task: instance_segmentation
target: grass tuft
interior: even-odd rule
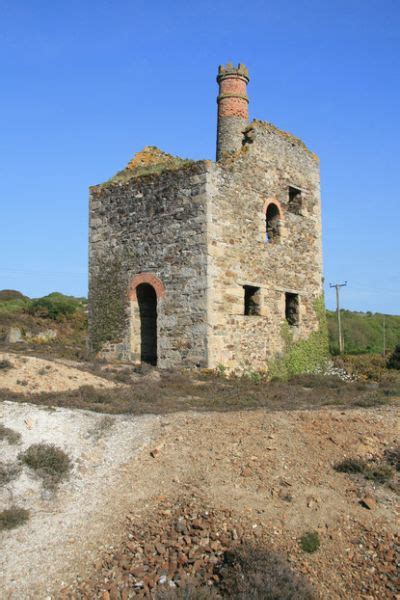
[[[364,473],[365,467],[365,461],[357,458],[348,458],[335,465],[334,468],[337,472],[352,474],[360,473]]]
[[[337,472],[352,474],[361,474],[365,479],[373,481],[379,484],[383,484],[389,481],[393,476],[393,470],[391,466],[383,462],[367,461],[357,458],[348,458],[335,465],[334,468]]]
[[[17,463],[7,463],[0,460],[0,487],[7,484],[18,477],[21,471],[21,466]]]
[[[222,597],[233,598],[244,600],[263,599],[286,600],[290,599],[303,600],[310,600],[315,597],[312,589],[305,578],[298,576],[293,572],[285,559],[279,555],[246,543],[225,553],[224,560],[225,564],[221,570],[222,583],[221,585]]]
[[[21,438],[21,434],[9,428],[4,426],[1,422],[0,425],[0,441],[6,440],[9,444],[16,444],[20,442]]]
[[[0,370],[8,370],[14,368],[14,365],[7,359],[3,359],[1,360],[0,361]]]
[[[319,536],[317,532],[306,532],[300,539],[300,545],[303,551],[309,553],[314,553],[319,549],[320,545],[320,540]]]
[[[67,478],[72,467],[71,461],[68,455],[61,449],[51,444],[40,443],[32,445],[24,452],[19,454],[20,461],[36,472],[42,479],[45,487],[53,488],[62,481]]]
[[[0,531],[9,530],[17,527],[27,522],[29,518],[29,511],[25,509],[20,508],[16,506],[11,507],[0,512]]]
[[[400,471],[400,446],[397,446],[397,447],[386,449],[384,453],[385,458],[388,464],[395,468],[397,470],[395,471]]]

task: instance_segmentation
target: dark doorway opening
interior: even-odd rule
[[[153,365],[157,365],[157,297],[154,289],[150,284],[144,283],[138,286],[136,290],[137,298],[139,307],[140,321],[141,345],[141,361]]]

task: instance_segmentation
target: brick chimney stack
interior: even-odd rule
[[[241,148],[243,135],[242,132],[248,123],[248,108],[247,85],[249,81],[249,77],[247,68],[242,63],[235,67],[229,62],[226,66],[220,65],[218,71],[217,81],[219,85],[219,94],[217,99],[218,107],[217,142],[217,147],[216,158],[218,162],[225,154],[233,152]]]

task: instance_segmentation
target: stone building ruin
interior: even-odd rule
[[[322,267],[319,160],[301,140],[266,122],[254,120],[249,124],[247,88],[249,76],[245,65],[219,67],[217,79],[219,85],[217,141],[217,160],[184,160],[167,154],[154,147],[145,147],[125,168],[107,182],[90,188],[89,336],[91,349],[106,356],[151,363],[161,368],[215,368],[220,365],[233,370],[267,370],[269,363],[285,351],[285,340],[288,330],[293,341],[306,339],[319,325],[316,303],[322,295]]]

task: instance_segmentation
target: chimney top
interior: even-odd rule
[[[245,79],[247,84],[250,80],[248,70],[244,64],[241,63],[240,62],[236,68],[230,61],[226,66],[224,65],[219,65],[218,69],[217,82],[219,83],[221,79],[232,76],[235,77],[241,77]]]

